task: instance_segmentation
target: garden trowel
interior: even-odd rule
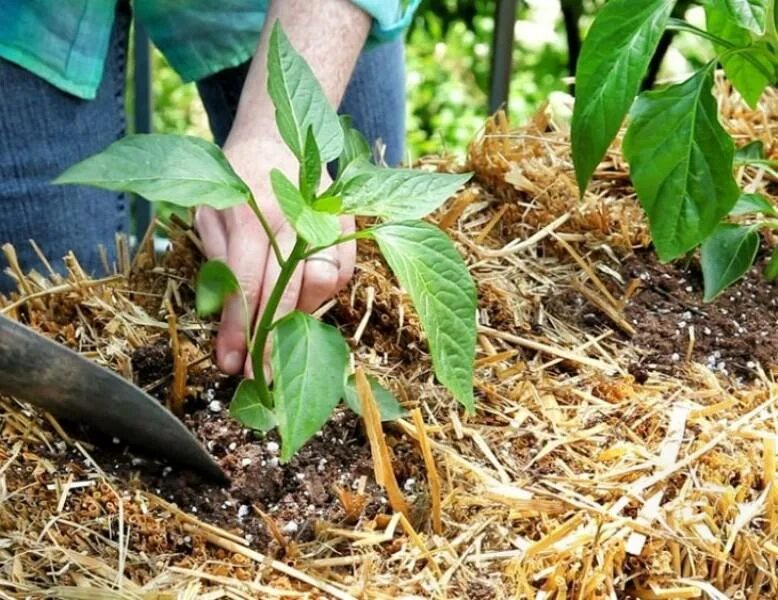
[[[0,315],[0,393],[8,394],[41,407],[53,414],[72,420],[86,422],[106,433],[193,469],[215,480],[226,482],[227,477],[211,456],[178,419],[157,401],[135,386],[114,373],[24,326]]]

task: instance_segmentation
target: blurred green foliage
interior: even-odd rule
[[[408,147],[412,157],[449,150],[461,152],[483,124],[487,114],[489,79],[491,64],[491,40],[494,28],[495,0],[424,0],[409,32],[406,52],[408,96]],[[521,2],[517,15],[516,38],[512,51],[513,69],[509,98],[509,115],[518,123],[530,116],[552,91],[566,89],[563,79],[567,74],[567,47],[558,3],[546,1],[545,8]],[[553,13],[553,21],[539,25],[538,20]],[[537,29],[531,37],[521,35],[533,28]]]
[[[211,135],[205,111],[200,101],[196,86],[193,82],[184,84],[176,73],[168,64],[163,55],[154,49],[152,56],[152,67],[154,76],[152,81],[154,110],[153,119],[153,127],[155,132],[176,133],[183,133],[200,136],[210,139]]]
[[[209,127],[206,114],[199,97],[195,82],[184,83],[159,51],[152,47],[152,92],[153,104],[152,125],[154,132],[196,135],[208,139],[212,138]],[[127,72],[126,103],[129,126],[132,130],[135,103],[132,81],[134,69],[132,58],[133,55],[131,51]]]

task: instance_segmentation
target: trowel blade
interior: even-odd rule
[[[0,393],[7,394],[41,407],[55,415],[71,420],[89,423],[96,428],[131,444],[144,448],[172,461],[189,467],[212,479],[227,482],[226,475],[204,448],[176,417],[156,400],[131,383],[64,346],[14,321],[0,315]]]

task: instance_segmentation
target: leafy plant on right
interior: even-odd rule
[[[584,43],[576,72],[576,100],[572,125],[572,151],[579,188],[582,194],[628,114],[630,118],[622,146],[639,199],[648,217],[653,242],[660,260],[667,263],[700,248],[706,301],[710,301],[747,272],[754,262],[759,245],[759,229],[778,229],[778,211],[764,196],[741,193],[734,176],[735,166],[757,163],[775,175],[776,161],[766,160],[762,143],[755,141],[736,151],[735,144],[719,122],[716,100],[713,93],[715,67],[721,64],[728,79],[753,109],[767,87],[778,79],[778,17],[775,0],[705,0],[706,31],[672,15],[677,0],[611,0],[598,12]],[[713,42],[716,58],[682,82],[646,92],[635,98],[664,31],[671,29],[686,31]],[[778,248],[764,272],[767,279],[778,279]],[[754,215],[750,224],[741,225],[729,221],[730,216]]]

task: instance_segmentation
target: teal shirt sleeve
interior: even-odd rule
[[[374,23],[371,32],[371,37],[369,41],[373,43],[393,40],[400,36],[408,27],[421,0],[399,1],[375,0],[351,0],[354,4],[373,17]]]
[[[185,82],[198,80],[219,71],[242,64],[253,56],[267,12],[267,0],[185,0],[134,0],[135,18],[144,25],[152,41]]]

